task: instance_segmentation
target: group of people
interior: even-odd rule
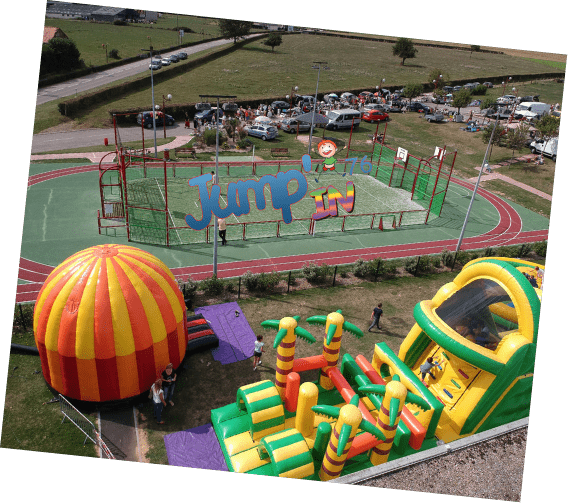
[[[499,337],[491,334],[488,326],[484,321],[476,318],[466,318],[455,327],[455,331],[470,341],[483,347],[494,350],[500,341]]]
[[[162,424],[166,423],[162,419],[162,410],[168,404],[173,407],[174,403],[172,400],[177,376],[174,371],[172,363],[169,363],[161,374],[157,378],[151,388],[149,396],[153,401],[154,415],[158,424]]]

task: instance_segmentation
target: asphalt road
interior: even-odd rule
[[[33,136],[31,152],[33,154],[63,150],[91,146],[100,146],[104,145],[104,138],[108,138],[110,149],[112,149],[115,141],[113,128],[106,129],[94,129],[78,130],[66,132],[46,133],[40,133]],[[142,137],[142,132],[141,127],[119,127],[120,138],[122,142],[141,141]],[[166,127],[166,134],[168,138],[188,134],[184,127],[184,123],[180,121],[174,125]],[[153,130],[146,130],[144,132],[144,137],[149,147],[153,144]],[[159,127],[156,135],[157,139],[163,138],[163,127]]]
[[[96,73],[69,81],[38,89],[36,102],[36,106],[58,99],[93,89],[113,82],[122,79],[134,76],[145,72],[149,72],[149,58],[144,58],[137,62],[117,67],[113,69]],[[163,57],[183,51],[189,55],[213,48],[232,43],[230,40],[219,40],[206,42],[193,46],[168,52],[161,51],[161,56]],[[245,38],[251,38],[259,35],[250,35]]]

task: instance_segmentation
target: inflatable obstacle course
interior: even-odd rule
[[[371,363],[360,354],[355,358],[346,353],[339,359],[343,329],[362,337],[361,330],[345,321],[340,311],[328,315],[308,318],[309,323],[324,326],[324,348],[321,355],[295,359],[294,352],[296,336],[313,343],[316,337],[298,325],[299,317],[263,321],[263,327],[278,330],[274,344],[278,351],[276,382],[264,381],[239,388],[236,403],[211,411],[212,423],[229,471],[316,480],[329,480],[434,447],[440,440],[448,442],[528,416],[538,329],[542,280],[535,288],[527,276],[538,274],[537,265],[526,261],[501,258],[483,258],[468,263],[452,282],[442,286],[432,300],[419,302],[414,311],[416,322],[396,354],[384,343],[376,344]],[[300,384],[299,372],[320,368],[319,382]],[[420,368],[429,361],[431,375]]]

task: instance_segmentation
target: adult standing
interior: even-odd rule
[[[381,329],[380,322],[381,315],[383,314],[382,305],[382,303],[379,303],[373,310],[371,319],[372,321],[371,325],[368,330],[370,332],[373,327],[376,326],[379,330]]]
[[[223,247],[227,243],[226,238],[226,223],[224,218],[218,218],[218,222],[219,236],[221,238]]]
[[[166,368],[162,373],[162,386],[164,393],[164,400],[172,406],[174,405],[172,399],[175,387],[175,383],[177,378],[177,374],[175,374],[172,363],[169,363]]]
[[[154,415],[158,424],[164,424],[164,422],[161,418],[162,411],[166,404],[162,387],[162,378],[158,377],[154,383],[151,388],[151,392],[153,403],[154,411]]]

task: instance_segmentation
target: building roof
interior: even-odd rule
[[[67,36],[60,28],[56,27],[52,27],[46,26],[48,27],[44,27],[43,42],[43,43],[47,43],[53,38],[57,36],[60,38],[68,38]]]

